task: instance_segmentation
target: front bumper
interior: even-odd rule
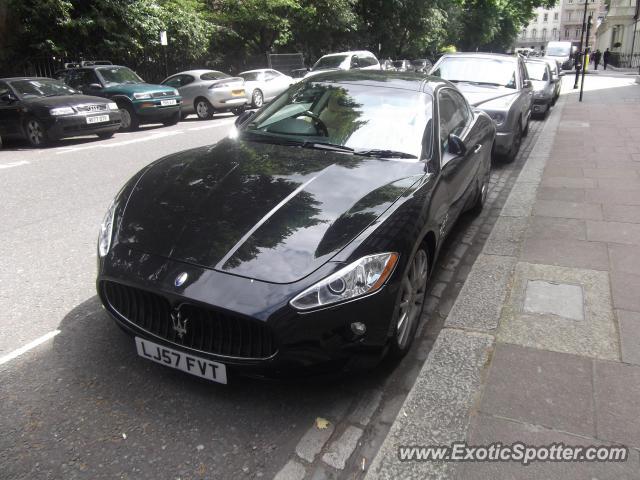
[[[45,122],[49,136],[52,140],[76,136],[113,132],[119,129],[121,121],[121,115],[119,111],[105,111],[89,115],[79,114],[51,117]],[[91,118],[101,117],[99,116],[107,116],[108,120],[95,123],[88,123]]]
[[[532,114],[542,114],[546,113],[549,109],[553,98],[537,98],[533,100],[532,109]]]
[[[386,347],[395,300],[398,290],[395,284],[390,283],[373,295],[325,309],[302,313],[291,308],[287,301],[305,287],[288,284],[268,284],[154,256],[141,254],[122,247],[116,247],[100,262],[97,289],[103,305],[121,327],[130,334],[227,365],[229,371],[254,376],[303,376],[309,373],[329,373],[358,370],[374,366],[382,357]],[[274,352],[263,358],[242,356],[220,348],[202,348],[202,344],[187,336],[180,342],[172,331],[171,319],[165,314],[161,315],[167,325],[164,330],[133,318],[126,318],[114,303],[108,282],[142,291],[144,295],[156,295],[165,300],[174,312],[177,306],[181,312],[200,311],[212,312],[213,318],[225,317],[224,322],[237,321],[238,325],[252,323],[261,328],[267,328],[274,338]],[[357,337],[350,328],[353,321],[363,322],[367,327],[366,334]],[[173,280],[184,271],[194,280],[176,288]],[[238,326],[238,332],[244,332],[244,342],[252,341],[247,332],[251,329]],[[200,332],[208,331],[193,324],[193,328]],[[159,303],[155,301],[153,309],[157,312]],[[218,331],[227,331],[236,325],[231,326]]]
[[[177,114],[181,110],[182,98],[180,97],[167,97],[163,98],[159,98],[135,100],[132,102],[134,110],[142,122],[151,123],[155,121],[163,121],[168,119]],[[176,103],[172,105],[162,105],[162,102],[172,101],[173,99]]]
[[[507,154],[511,149],[512,144],[514,135],[513,132],[501,132],[497,131],[496,134],[494,146],[495,153],[502,155]]]

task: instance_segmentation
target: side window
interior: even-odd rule
[[[276,76],[273,72],[269,71],[267,71],[264,73],[264,77],[265,81],[269,81],[274,79]]]
[[[353,55],[351,59],[351,68],[361,68],[362,66],[360,60],[360,59],[357,55]]]
[[[373,66],[377,64],[377,62],[375,58],[371,56],[366,56],[360,59],[361,65],[361,67],[366,67]]]
[[[441,150],[443,154],[448,151],[448,139],[450,134],[461,136],[465,130],[471,118],[471,114],[467,103],[459,93],[451,89],[444,89],[439,91],[439,123]]]
[[[193,82],[195,79],[193,76],[189,75],[183,75],[182,78],[180,85],[181,86],[185,86]]]
[[[94,71],[92,70],[75,70],[69,79],[68,84],[73,88],[79,90],[91,84],[97,83],[98,84],[100,83]]]
[[[0,105],[2,105],[8,103],[3,100],[3,97],[11,93],[11,92],[8,85],[4,82],[0,82]]]
[[[182,84],[181,75],[176,75],[165,82],[164,85],[169,86],[175,88],[179,88]]]

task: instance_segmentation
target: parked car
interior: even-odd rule
[[[423,73],[428,73],[434,64],[428,59],[415,59],[411,61],[412,70],[416,72]]]
[[[99,265],[97,288],[102,303],[120,326],[134,337],[139,356],[224,384],[231,370],[263,375],[356,369],[376,364],[385,353],[400,357],[408,352],[424,306],[426,284],[444,240],[459,215],[467,209],[481,209],[486,199],[495,126],[487,115],[471,109],[464,97],[448,82],[408,73],[358,71],[323,73],[295,85],[262,110],[244,112],[236,121],[237,133],[211,146],[176,153],[151,164],[135,175],[115,198],[102,223],[98,243]]]
[[[259,69],[241,72],[238,76],[244,79],[244,86],[247,98],[249,104],[255,108],[260,108],[264,102],[270,101],[289,87],[294,82],[293,78],[273,69]]]
[[[546,61],[530,59],[525,62],[528,74],[533,86],[533,97],[532,114],[544,118],[551,108],[555,98],[556,86],[559,82],[559,77],[554,78],[551,73],[549,66]]]
[[[547,43],[546,56],[553,58],[559,63],[562,70],[572,70],[574,63],[574,48],[571,41],[551,41]]]
[[[562,83],[562,77],[566,74],[562,71],[561,66],[556,60],[551,57],[544,57],[541,59],[548,63],[551,74],[552,81],[555,80],[554,85],[554,95],[552,104],[554,105],[559,97],[561,89]]]
[[[350,51],[346,52],[336,53],[325,55],[318,60],[304,78],[307,78],[312,75],[329,71],[342,70],[381,70],[381,66],[375,55],[368,51]]]
[[[237,115],[243,111],[247,102],[244,81],[241,77],[232,77],[225,73],[219,71],[202,69],[181,72],[173,75],[163,80],[162,84],[168,87],[176,88],[182,97],[182,115],[185,116],[195,112],[200,119],[210,119],[216,112],[232,112]]]
[[[0,78],[0,136],[7,138],[15,137],[26,139],[33,147],[42,147],[62,138],[89,135],[97,135],[101,138],[109,138],[120,128],[121,116],[118,106],[114,102],[98,97],[84,95],[59,81],[50,78],[32,77]]]
[[[414,71],[414,70],[410,61],[408,60],[394,60],[392,63],[394,71],[398,71],[402,72],[407,71]]]
[[[122,117],[121,130],[128,131],[136,130],[141,124],[160,123],[167,125],[173,125],[179,122],[180,118],[181,98],[177,90],[166,86],[145,83],[136,73],[127,67],[115,65],[89,65],[76,68],[65,69],[57,73],[58,77],[73,88],[87,94],[98,96],[113,100],[118,105]]]
[[[533,88],[528,76],[526,67],[521,57],[497,54],[473,53],[446,54],[432,67],[431,74],[444,78],[454,83],[472,105],[485,111],[496,123],[497,132],[494,150],[496,155],[504,156],[509,161],[514,160],[520,148],[523,135],[527,134],[531,115]]]

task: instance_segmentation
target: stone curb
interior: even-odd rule
[[[512,277],[523,240],[527,224],[546,162],[549,157],[567,96],[562,96],[548,118],[510,193],[493,230],[458,296],[432,349],[390,430],[365,476],[365,480],[392,479],[447,479],[455,477],[455,464],[443,462],[404,462],[399,460],[398,446],[419,446],[448,445],[466,438],[472,412],[479,401],[483,379],[491,359],[501,310],[511,286]]]

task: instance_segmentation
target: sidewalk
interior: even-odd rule
[[[592,76],[586,80],[583,104],[565,80],[565,92],[551,114],[535,147],[526,163],[431,352],[375,460],[370,467],[366,479],[458,478],[463,479],[640,479],[640,88],[633,77]],[[399,461],[397,447],[449,445],[457,440],[476,445],[523,443],[536,446],[558,443],[580,446],[617,444],[630,447],[630,459],[619,463],[537,463],[522,467],[519,463]]]

